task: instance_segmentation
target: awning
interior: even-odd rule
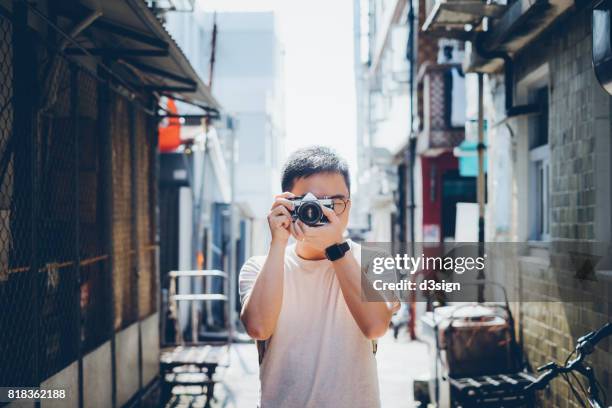
[[[549,27],[562,15],[569,9],[574,6],[574,0],[518,0],[504,4],[497,3],[493,0],[434,0],[434,4],[427,12],[427,17],[422,29],[426,33],[440,37],[459,39],[465,41],[476,41],[476,35],[482,36],[482,49],[489,51],[501,51],[507,53],[514,54],[526,46]],[[502,63],[500,59],[484,58],[480,57],[474,48],[466,52],[465,72],[495,72]],[[489,18],[484,31],[482,21],[485,17]]]
[[[489,3],[479,0],[436,0],[422,28],[423,31],[434,32],[447,32],[451,37],[453,31],[460,33],[464,33],[467,26],[475,27],[480,24],[483,17],[498,17],[505,11],[505,6],[494,3]]]
[[[220,106],[181,50],[162,24],[148,7],[144,0],[70,0],[50,3],[56,9],[57,14],[65,19],[62,28],[69,32],[71,28],[87,22],[88,18],[92,20],[79,34],[80,48],[69,42],[64,50],[64,54],[88,58],[97,57],[112,65],[112,70],[136,90],[155,93],[196,104],[206,110],[219,110]]]
[[[476,177],[478,174],[478,143],[473,141],[464,140],[458,147],[454,148],[453,153],[459,160],[459,172],[462,177]],[[485,153],[484,160],[484,172],[487,173],[487,157]]]

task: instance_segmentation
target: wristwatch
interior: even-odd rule
[[[345,241],[345,242],[339,244],[335,244],[330,246],[325,249],[325,253],[328,260],[335,261],[342,258],[350,249],[349,243]]]

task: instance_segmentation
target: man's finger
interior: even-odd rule
[[[301,228],[303,235],[306,238],[311,236],[313,232],[314,228],[306,225],[300,220],[299,220],[295,223],[298,223],[300,228]]]
[[[285,198],[277,198],[274,202],[271,207],[271,209],[281,206],[291,209],[294,209],[294,202]]]
[[[299,241],[303,241],[305,238],[304,233],[299,223],[297,221],[296,223],[292,223],[292,230],[293,228],[295,238]]]
[[[281,205],[278,206],[272,209],[271,214],[271,215],[275,216],[279,215],[283,215],[291,218],[291,215],[289,211],[285,206]]]
[[[279,214],[281,215],[272,215],[270,219],[270,222],[274,229],[282,226],[284,228],[288,228],[289,224],[291,224],[291,218],[284,214]]]
[[[296,223],[292,222],[289,227],[290,232],[291,234],[297,241],[301,241],[301,237],[300,236],[296,230]]]
[[[296,196],[293,193],[289,192],[284,192],[275,196],[275,199],[282,198],[291,198]]]
[[[321,206],[323,213],[328,219],[331,224],[338,222],[339,220],[337,216],[333,210],[325,206]]]
[[[290,229],[289,228],[292,223],[291,221],[288,217],[284,217],[283,221],[281,223],[282,227],[286,229]]]

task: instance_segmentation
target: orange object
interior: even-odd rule
[[[180,119],[177,117],[168,117],[163,120],[158,127],[159,141],[159,148],[160,152],[170,152],[176,150],[181,145],[180,130]],[[172,114],[179,114],[175,103],[173,99],[167,98],[167,110]]]
[[[198,251],[197,256],[197,261],[198,269],[204,269],[204,263],[205,259],[204,258],[204,254],[200,251]]]

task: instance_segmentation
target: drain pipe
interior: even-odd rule
[[[409,202],[408,206],[409,214],[410,242],[412,256],[416,253],[415,238],[415,190],[414,186],[415,178],[414,171],[416,152],[416,132],[414,127],[415,117],[415,105],[414,101],[415,97],[415,67],[416,63],[415,52],[415,37],[414,33],[415,29],[415,0],[409,0],[408,23],[409,28],[407,50],[407,58],[409,62],[409,76],[410,129],[408,148],[408,173]],[[410,296],[409,307],[409,318],[408,329],[411,340],[416,340],[416,296],[413,290]]]
[[[408,16],[408,21],[409,31],[406,56],[409,62],[409,93],[410,97],[409,101],[410,111],[410,130],[408,147],[409,175],[409,195],[410,199],[408,207],[409,211],[410,241],[413,255],[415,251],[415,233],[414,229],[415,207],[414,174],[414,162],[416,154],[416,137],[414,127],[415,112],[414,111],[415,105],[414,101],[415,93],[415,77],[414,73],[415,59],[414,22],[415,18],[414,7],[414,0],[410,0]]]
[[[484,74],[480,72],[478,74],[478,142],[477,146],[478,160],[477,193],[478,210],[479,215],[478,220],[478,253],[481,258],[485,255],[484,247],[485,243],[485,213],[486,191],[486,182],[484,168],[484,160],[486,148],[484,141]],[[477,288],[478,292],[478,303],[484,302],[484,292],[485,288],[484,284],[479,284]],[[477,280],[485,280],[484,269],[480,269],[478,273]]]
[[[476,37],[474,43],[477,53],[486,59],[502,59],[504,63],[505,104],[505,108],[506,118],[508,118],[535,113],[539,113],[539,106],[535,104],[514,105],[514,76],[513,61],[511,57],[507,52],[501,51],[490,51],[485,49],[483,44],[484,38],[484,33],[479,33]]]
[[[483,73],[478,73],[478,143],[477,147],[478,161],[477,194],[477,198],[479,211],[478,230],[478,241],[480,245],[484,244],[485,238],[485,232],[484,228],[485,224],[485,186],[484,158],[486,147],[484,143],[484,92]]]

